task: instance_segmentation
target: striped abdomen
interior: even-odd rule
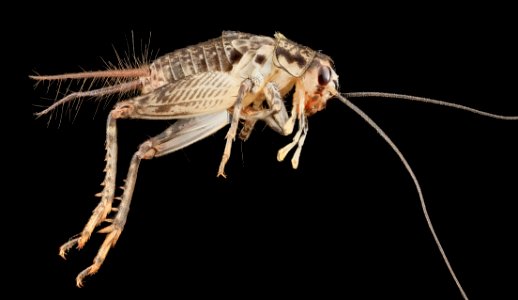
[[[169,83],[180,80],[187,77],[204,72],[212,72],[217,71],[228,72],[232,70],[233,64],[239,61],[243,54],[236,50],[232,45],[232,41],[237,39],[242,40],[248,40],[255,35],[237,32],[223,32],[223,36],[211,40],[171,52],[158,58],[149,66],[150,70],[150,80],[149,85],[141,92],[145,93]]]

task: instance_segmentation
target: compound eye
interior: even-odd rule
[[[318,81],[319,85],[324,86],[326,86],[331,80],[331,72],[330,68],[326,66],[323,66],[319,68]]]

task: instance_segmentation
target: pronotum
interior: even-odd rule
[[[372,92],[340,94],[339,81],[330,57],[289,40],[280,33],[275,34],[273,38],[238,32],[225,31],[220,37],[166,54],[149,63],[132,68],[124,68],[56,75],[35,75],[30,78],[40,81],[88,80],[109,79],[104,87],[94,89],[86,88],[68,94],[37,114],[42,116],[55,111],[57,107],[81,98],[97,98],[115,94],[137,93],[137,95],[118,102],[109,114],[106,129],[106,165],[102,191],[96,195],[101,199],[82,232],[61,246],[59,253],[63,258],[71,247],[83,248],[96,227],[106,222],[111,223],[98,231],[107,235],[92,265],[77,275],[76,282],[80,288],[86,276],[96,273],[103,263],[109,251],[116,243],[125,225],[135,184],[140,161],[168,154],[188,146],[229,125],[223,155],[217,175],[225,177],[225,166],[231,154],[232,144],[236,136],[246,142],[257,122],[262,122],[279,134],[286,136],[293,135],[292,141],[278,151],[277,159],[282,162],[294,148],[291,158],[292,168],[297,168],[308,129],[308,117],[322,110],[329,99],[337,98],[360,116],[377,131],[396,153],[414,182],[429,229],[448,269],[462,296],[468,298],[443,249],[430,220],[419,183],[406,159],[397,147],[378,125],[348,99],[356,97],[375,97],[396,98],[456,108],[488,117],[505,120],[518,120],[515,116],[504,116],[488,113],[457,104],[425,98],[396,94]],[[142,143],[132,158],[121,197],[116,197],[117,131],[116,121],[123,118],[161,120],[178,120],[162,133]],[[287,96],[290,91],[294,91],[291,100]],[[290,100],[291,109],[287,110],[286,103]],[[118,205],[112,203],[120,199]]]

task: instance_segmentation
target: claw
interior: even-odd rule
[[[217,176],[218,177],[223,176],[221,177],[225,178],[227,177],[224,170],[227,162],[228,162],[229,156],[225,152],[222,157],[218,171]]]
[[[69,250],[77,244],[80,237],[79,235],[75,235],[67,242],[60,246],[59,250],[59,254],[62,258],[66,260],[66,255]]]
[[[93,264],[78,274],[76,278],[76,284],[80,289],[83,285],[83,279],[94,274],[99,270],[105,259],[109,251],[116,243],[122,232],[123,227],[111,225],[99,231],[102,232],[109,232],[105,239],[96,256],[93,261]]]
[[[59,254],[62,258],[66,260],[66,255],[69,249],[73,247],[77,242],[77,239],[74,239],[62,245],[59,250]]]
[[[79,288],[83,287],[83,280],[88,276],[95,274],[100,268],[100,264],[98,265],[94,264],[92,265],[81,272],[80,272],[76,278],[76,286]]]

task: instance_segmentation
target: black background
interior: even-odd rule
[[[111,46],[124,53],[132,31],[137,40],[147,42],[151,31],[151,49],[161,54],[221,35],[221,30],[235,30],[270,36],[277,30],[293,40],[332,56],[343,91],[382,91],[436,98],[506,115],[518,114],[515,90],[517,66],[514,23],[504,8],[470,7],[339,7],[326,3],[293,3],[286,10],[273,3],[192,3],[164,6],[158,3],[120,4],[116,9],[85,1],[82,7],[60,7],[44,4],[15,12],[15,22],[5,25],[6,66],[13,67],[3,87],[9,92],[4,101],[16,108],[6,112],[6,121],[13,111],[22,115],[4,124],[6,164],[14,164],[6,189],[15,191],[14,197],[4,194],[5,201],[16,205],[5,208],[8,251],[9,284],[21,293],[37,291],[40,295],[58,297],[121,297],[141,292],[178,298],[248,297],[294,297],[311,295],[320,300],[332,294],[340,298],[461,299],[427,228],[412,181],[395,154],[367,124],[336,99],[329,102],[327,109],[313,116],[298,170],[276,160],[276,151],[291,140],[258,125],[248,142],[235,141],[225,180],[215,177],[224,145],[225,130],[175,154],[142,163],[126,228],[98,274],[86,280],[84,289],[75,288],[75,275],[90,264],[103,238],[96,233],[82,251],[71,251],[66,262],[57,255],[59,245],[81,230],[95,205],[103,176],[105,120],[113,101],[105,106],[86,100],[76,116],[64,112],[61,122],[31,116],[54,97],[55,86],[34,88],[27,75],[37,73],[48,74],[104,69],[103,60],[117,61]],[[515,297],[516,270],[516,219],[512,204],[517,200],[517,123],[494,120],[441,107],[390,100],[352,99],[390,135],[409,161],[419,179],[438,234],[458,276],[472,300]],[[167,127],[168,121],[121,120],[119,124],[119,186],[124,178],[131,155],[142,141]]]

